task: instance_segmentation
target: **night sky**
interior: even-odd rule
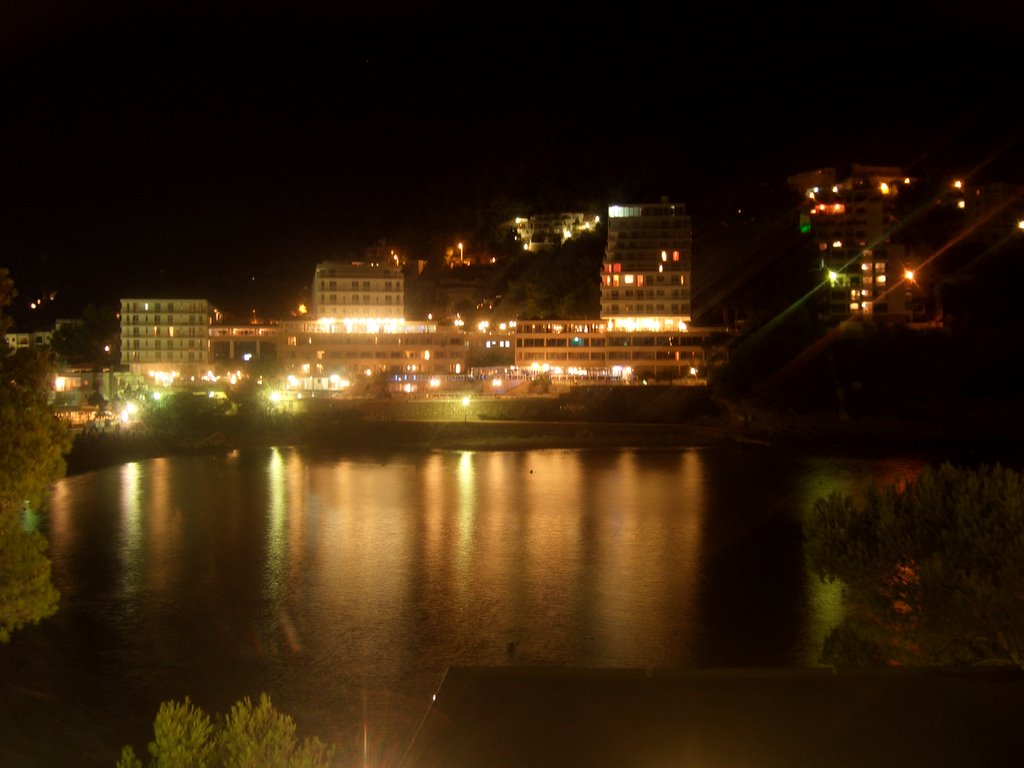
[[[415,258],[471,227],[474,207],[500,197],[565,207],[581,200],[633,202],[667,196],[688,204],[697,231],[756,184],[784,185],[786,175],[808,168],[858,162],[1021,182],[1022,71],[1018,42],[1024,13],[953,16],[907,6],[895,15],[882,4],[850,5],[844,19],[807,4],[745,12],[742,7],[616,16],[599,6],[564,12],[553,4],[523,3],[473,15],[436,5],[416,12],[395,4],[330,6],[303,2],[274,14],[238,4],[139,12],[127,3],[93,3],[90,11],[39,1],[19,10],[0,6],[0,265],[9,268],[23,299],[54,289],[57,316],[76,316],[84,303],[171,290],[206,296],[230,308],[255,305],[269,315],[291,305],[321,259],[359,254],[367,244],[386,237]]]

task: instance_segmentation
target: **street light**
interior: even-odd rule
[[[468,411],[470,403],[470,396],[464,396],[461,402],[464,409],[464,422],[468,421]]]
[[[460,252],[460,264],[464,263],[464,247],[462,242],[460,241],[457,246]]]

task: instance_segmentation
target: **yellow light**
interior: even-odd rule
[[[879,189],[882,195],[888,195],[890,191],[889,185],[885,182],[882,182],[879,187]]]
[[[501,379],[500,378],[496,378],[491,381],[492,386],[496,387],[500,387],[503,383]]]
[[[953,187],[958,190],[963,188],[963,184],[962,180],[958,179],[953,182]]]
[[[54,387],[56,391],[61,392],[65,391],[67,380],[63,377],[57,376],[54,383]]]
[[[834,185],[832,188],[832,192],[834,193],[838,193],[839,190],[838,185]]]
[[[305,304],[301,303],[298,306],[297,311],[298,313],[303,315],[307,313],[307,308]]]
[[[830,282],[834,284],[838,278],[838,274],[834,271],[829,270],[828,274],[828,278]]]
[[[908,185],[911,183],[911,179],[908,177],[907,176],[904,180],[904,184],[907,185]]]
[[[838,240],[834,240],[836,241],[833,241],[832,246],[834,248],[841,248],[842,246],[842,241]]]
[[[1019,220],[1017,225],[1018,229],[1023,230],[1024,230],[1024,220]]]
[[[464,407],[468,407],[469,406],[471,401],[469,396],[464,396],[461,401],[461,403]]]
[[[959,200],[956,206],[960,209],[965,209],[966,205],[966,204],[965,200]]]
[[[904,273],[905,279],[912,282],[914,281],[914,270],[907,269]]]

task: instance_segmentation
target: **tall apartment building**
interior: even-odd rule
[[[210,308],[208,300],[196,298],[127,298],[120,301],[121,341],[121,364],[129,367],[130,373],[151,377],[160,383],[200,376],[207,371],[210,363]]]
[[[393,260],[380,262],[355,262],[333,261],[322,262],[316,266],[312,289],[312,309],[314,318],[353,318],[387,320],[402,319],[404,314],[404,275]]]
[[[677,328],[691,319],[692,225],[684,205],[669,203],[665,197],[660,203],[609,206],[608,215],[608,240],[603,268],[601,291],[601,317],[621,326],[641,326],[656,330],[662,328]]]
[[[925,293],[920,284],[922,277],[915,268],[915,260],[899,240],[896,217],[901,190],[912,183],[899,168],[855,165],[844,179],[829,167],[788,177],[789,187],[802,194],[804,202],[800,222],[801,229],[811,234],[818,248],[823,287],[819,312],[824,319],[838,321],[851,318],[872,319],[883,321],[923,321]]]

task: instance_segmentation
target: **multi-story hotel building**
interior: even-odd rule
[[[789,186],[803,195],[804,203],[800,224],[802,230],[811,234],[818,248],[823,288],[819,310],[824,319],[837,321],[852,318],[892,321],[918,321],[924,319],[924,292],[920,281],[925,278],[915,267],[914,260],[895,236],[896,210],[901,190],[912,183],[898,168],[853,165],[848,177],[839,180],[834,169],[823,169],[790,176]]]
[[[358,262],[326,261],[316,266],[312,289],[312,309],[314,318],[340,318],[401,319],[404,311],[404,276],[395,261],[374,262]]]
[[[691,289],[692,233],[691,221],[683,204],[671,204],[664,197],[660,203],[610,206],[608,213],[608,240],[603,268],[601,291],[601,316],[620,325],[630,326],[640,324],[651,329],[680,327],[691,320]]]
[[[717,329],[650,330],[617,328],[612,321],[578,321],[520,321],[516,328],[516,365],[522,369],[539,370],[573,378],[584,378],[591,381],[608,380],[662,380],[686,383],[706,383],[707,368],[725,356],[725,333]]]
[[[725,358],[725,333],[719,329],[693,329],[688,326],[691,316],[692,226],[684,205],[663,200],[659,203],[609,206],[608,216],[608,239],[601,277],[601,320],[518,321],[515,336],[515,366],[525,370],[539,370],[575,379],[629,381],[661,380],[682,383],[706,383],[708,367]]]
[[[121,300],[120,320],[121,330],[121,364],[127,366],[132,374],[153,378],[165,384],[177,379],[188,379],[201,376],[208,370],[210,361],[210,307],[207,300],[196,298],[130,298]]]
[[[467,339],[463,329],[401,320],[382,322],[322,319],[317,321],[287,321],[279,326],[279,358],[288,373],[295,378],[297,386],[309,389],[341,389],[358,377],[382,374],[390,381],[411,391],[425,390],[446,377],[467,375]]]

